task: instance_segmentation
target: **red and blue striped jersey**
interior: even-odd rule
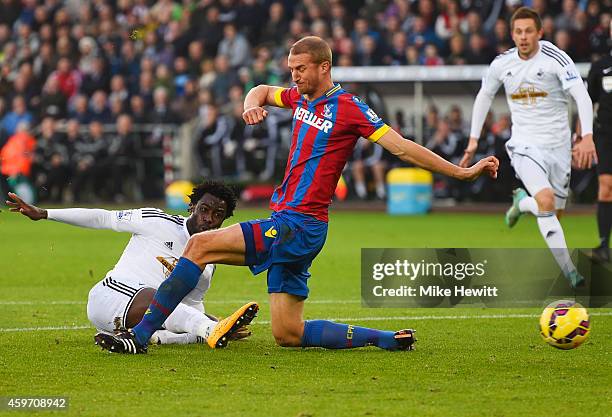
[[[358,97],[343,90],[340,85],[336,84],[322,96],[312,101],[299,94],[296,87],[275,90],[275,101],[277,106],[293,109],[292,136],[291,145],[283,181],[276,189],[271,199],[270,208],[274,211],[291,210],[312,216],[323,221],[328,221],[328,209],[342,171],[359,137],[365,137],[375,142],[391,128]]]

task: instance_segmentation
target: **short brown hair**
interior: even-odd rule
[[[520,19],[530,19],[534,20],[536,27],[537,31],[540,31],[542,27],[542,22],[540,17],[538,13],[534,9],[527,7],[521,7],[515,11],[511,18],[510,25],[512,31],[515,20]]]
[[[316,36],[307,36],[294,43],[290,49],[290,53],[296,55],[305,53],[309,54],[314,62],[318,64],[327,61],[331,64],[332,60],[332,51],[326,41]]]

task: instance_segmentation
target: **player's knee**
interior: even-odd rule
[[[598,200],[607,202],[612,201],[612,176],[601,176],[599,179],[599,183]]]
[[[536,194],[535,198],[538,205],[539,212],[547,212],[555,210],[555,198],[554,194],[552,190],[543,190]]]
[[[598,199],[599,201],[608,202],[612,202],[612,188],[604,189],[600,188],[598,194]]]
[[[207,231],[203,232],[197,233],[190,237],[184,250],[183,255],[189,259],[197,261],[205,258],[208,253],[208,251],[211,246],[211,242],[213,238],[214,231]]]

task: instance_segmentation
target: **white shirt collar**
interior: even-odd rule
[[[185,234],[187,240],[189,240],[190,236],[187,226],[187,221],[188,217],[184,217],[183,228],[183,230]]]

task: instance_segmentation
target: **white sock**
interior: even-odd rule
[[[181,303],[179,303],[177,307],[164,322],[164,327],[168,330],[174,333],[190,333],[202,337],[206,339],[211,331],[218,322],[212,320],[202,312],[194,308]]]
[[[172,344],[179,344],[183,345],[186,344],[205,343],[206,340],[200,336],[190,333],[174,333],[170,331],[166,330],[158,330],[151,335],[150,343],[159,345]]]
[[[364,199],[367,197],[367,191],[364,183],[362,182],[356,182],[355,185],[355,191],[359,198]]]
[[[539,212],[538,206],[536,201],[534,197],[529,196],[524,198],[519,201],[519,207],[520,211],[524,213],[527,212],[531,212],[532,214],[537,216]]]
[[[385,199],[386,195],[385,185],[381,183],[382,184],[377,184],[376,189],[376,194],[379,199]]]
[[[561,269],[566,276],[571,272],[577,270],[571,260],[565,239],[563,230],[559,221],[553,213],[547,214],[543,213],[537,216],[537,220],[540,231]]]

